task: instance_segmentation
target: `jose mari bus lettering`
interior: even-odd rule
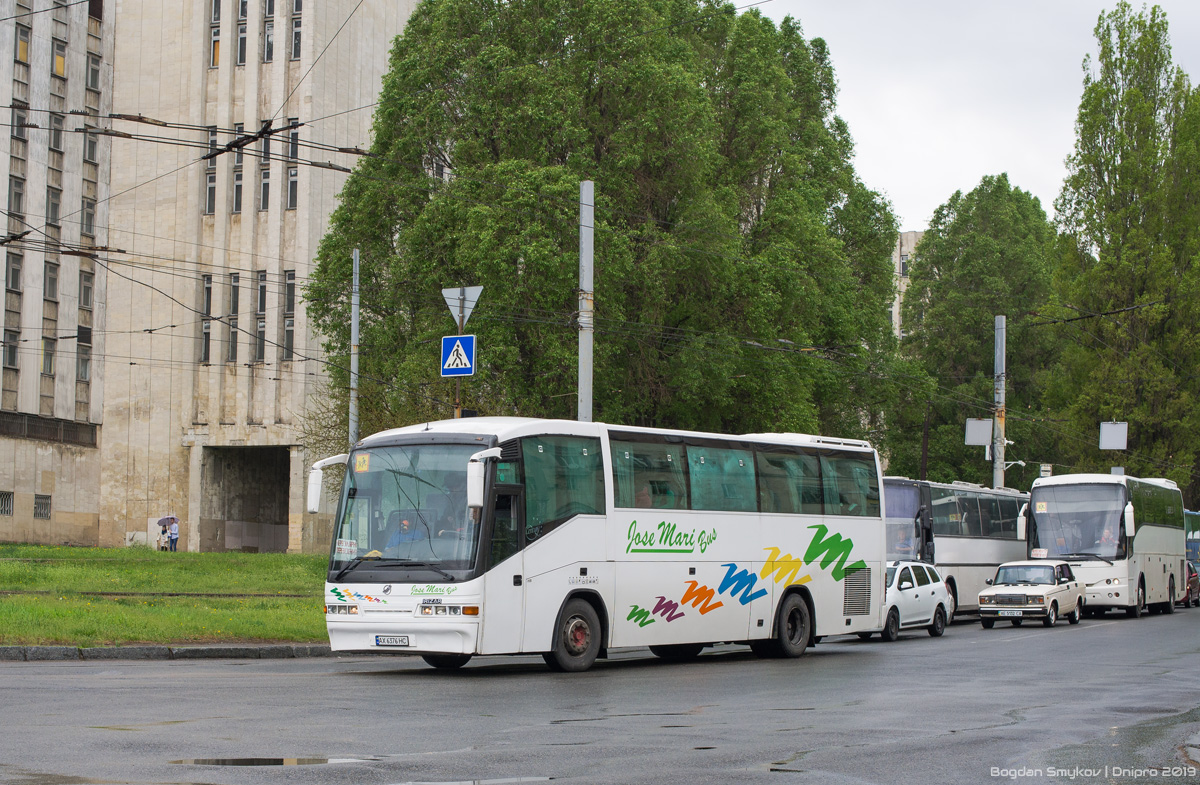
[[[636,519],[630,523],[627,535],[627,544],[626,553],[671,553],[688,554],[696,552],[697,547],[702,554],[716,540],[717,534],[715,528],[709,531],[692,529],[686,532],[679,529],[675,523],[664,521],[659,522],[655,529],[639,529]]]

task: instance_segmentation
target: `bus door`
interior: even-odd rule
[[[484,596],[481,653],[512,653],[520,650],[523,626],[524,588],[523,553],[525,528],[522,490],[520,486],[497,485],[492,494],[490,508],[490,541],[487,548],[488,570],[484,577]]]

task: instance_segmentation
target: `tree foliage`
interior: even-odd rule
[[[1037,197],[1010,185],[1006,174],[986,177],[969,193],[958,192],[937,209],[910,262],[910,283],[904,297],[902,319],[906,332],[901,351],[916,361],[929,380],[924,399],[913,400],[895,417],[895,425],[903,434],[889,470],[919,477],[924,464],[926,478],[939,481],[967,480],[991,485],[992,471],[981,447],[964,447],[964,425],[967,418],[991,418],[994,393],[995,315],[1007,317],[1007,436],[1021,445],[1021,455],[1032,458],[1051,448],[1036,421],[1042,419],[1039,404],[1045,380],[1037,374],[1053,356],[1052,336],[1033,315],[1050,299],[1050,258],[1056,235]],[[1031,465],[1028,476],[1014,467],[1006,484],[1027,486],[1037,472]]]
[[[394,45],[374,121],[371,153],[348,179],[319,252],[318,266],[307,293],[309,311],[330,355],[344,358],[349,345],[348,297],[351,248],[363,250],[362,374],[371,387],[360,403],[366,428],[449,416],[452,384],[439,378],[438,338],[454,330],[439,290],[450,285],[483,285],[469,328],[479,339],[476,374],[464,385],[464,405],[485,414],[575,417],[579,181],[595,180],[595,418],[615,422],[737,431],[788,429],[859,434],[871,425],[862,403],[888,395],[871,373],[887,362],[893,344],[886,310],[893,292],[890,258],[896,227],[888,203],[861,183],[851,164],[852,145],[846,125],[835,115],[835,75],[822,40],[807,40],[791,18],[778,27],[755,11],[738,15],[730,4],[691,0],[511,0],[425,0]],[[330,374],[335,388],[346,385],[346,370],[336,364]]]
[[[1196,392],[1198,280],[1197,257],[1200,226],[1200,154],[1200,105],[1186,75],[1172,63],[1166,16],[1156,7],[1136,13],[1125,2],[1099,19],[1095,32],[1099,48],[1096,59],[1084,61],[1084,89],[1077,120],[1075,150],[1067,160],[1069,174],[1057,204],[1062,229],[1069,239],[1057,263],[1056,284],[1064,311],[1076,319],[1062,325],[1065,344],[1057,374],[1062,382],[1050,400],[1073,432],[1090,435],[1063,443],[1072,463],[1082,468],[1105,469],[1119,460],[1131,474],[1172,477],[1194,494],[1200,487],[1196,480],[1198,418]],[[1129,421],[1129,451],[1121,456],[1103,455],[1096,449],[1100,421]]]

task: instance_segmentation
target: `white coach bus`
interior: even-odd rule
[[[322,467],[345,463],[346,473],[336,514],[325,594],[328,634],[335,651],[415,653],[437,668],[459,668],[475,654],[539,653],[556,670],[582,671],[615,648],[645,646],[667,660],[695,657],[707,645],[724,642],[746,643],[760,656],[797,657],[823,636],[879,629],[881,620],[884,543],[878,456],[867,442],[791,434],[722,435],[555,420],[512,418],[471,418],[428,423],[379,433],[361,440],[350,453],[315,463],[309,479],[309,510],[319,506]]]
[[[1144,609],[1172,613],[1186,579],[1184,510],[1181,492],[1173,481],[1162,479],[1141,479],[1120,475],[1078,474],[1039,478],[1033,483],[1026,518],[1020,522],[1027,531],[1030,557],[1067,560],[1086,587],[1084,614],[1094,616],[1119,607],[1132,617],[1141,616]]]
[[[1010,488],[989,488],[976,484],[959,481],[943,483],[889,476],[884,478],[885,517],[888,530],[888,560],[919,560],[934,564],[945,580],[953,605],[948,615],[951,619],[956,611],[978,612],[978,596],[1001,563],[1027,558],[1026,543],[1018,539],[1017,520],[1020,509],[1028,501],[1029,495]]]

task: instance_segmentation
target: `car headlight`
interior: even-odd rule
[[[994,603],[994,598],[991,596],[985,595],[979,597],[979,604],[981,605]]]
[[[1043,604],[1045,599],[1043,595],[1027,595],[1026,600],[1027,604]]]

